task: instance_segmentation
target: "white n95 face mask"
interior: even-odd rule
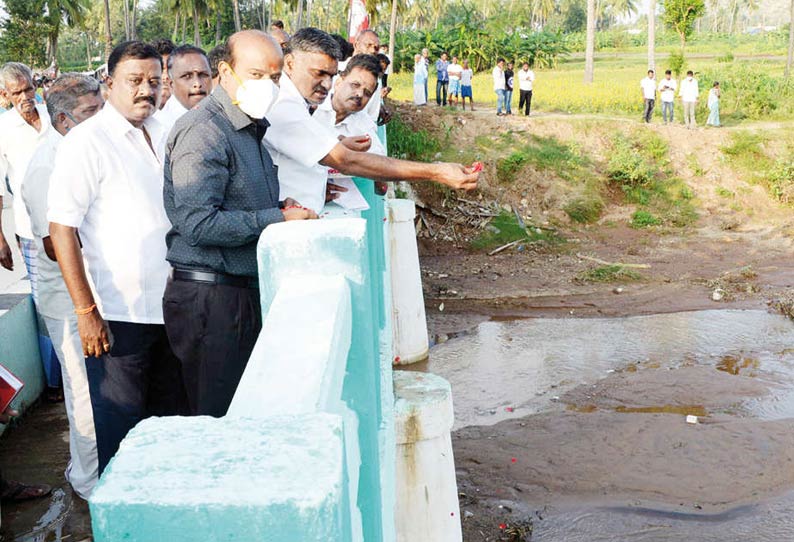
[[[242,82],[238,88],[236,94],[236,103],[244,113],[255,119],[263,119],[278,97],[279,87],[269,78],[263,79],[249,79]]]

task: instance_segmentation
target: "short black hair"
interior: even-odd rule
[[[342,36],[338,34],[332,34],[331,37],[335,39],[340,48],[342,54],[340,60],[343,61],[348,59],[353,56],[355,50],[353,45],[347,39]]]
[[[223,61],[229,63],[230,59],[229,50],[227,44],[223,43],[213,48],[207,55],[211,71],[211,75],[213,79],[219,76],[219,63]]]
[[[338,43],[331,35],[319,29],[312,27],[307,27],[299,30],[293,35],[284,47],[284,54],[290,54],[297,51],[309,53],[317,53],[324,54],[337,60],[342,60],[342,52]]]
[[[653,69],[649,69],[647,73],[654,73],[655,75],[655,71]]]
[[[108,58],[107,66],[108,74],[112,77],[118,64],[123,61],[129,59],[136,59],[140,60],[149,59],[155,59],[159,61],[162,67],[162,56],[152,45],[139,41],[127,41],[121,43],[115,47]]]
[[[501,62],[505,62],[505,59],[500,57],[501,58],[498,58],[496,63],[499,64]]]
[[[208,62],[209,62],[206,52],[202,49],[198,47],[191,45],[182,45],[174,49],[169,56],[167,63],[167,67],[170,72],[173,64],[174,59],[183,56],[191,54],[197,54],[207,58]]]
[[[163,38],[152,41],[151,44],[157,51],[161,56],[170,55],[177,48],[173,41],[167,38]]]
[[[340,76],[344,77],[351,73],[353,69],[359,68],[368,71],[375,77],[376,81],[381,77],[382,73],[379,57],[384,55],[362,54],[353,56]]]
[[[692,70],[688,70],[687,73],[687,75],[694,75],[693,71]]]
[[[282,20],[276,20],[271,22],[271,27],[275,27],[280,29],[283,30],[284,28],[284,24]]]
[[[387,55],[382,53],[379,53],[376,55],[379,62],[388,67],[391,63],[391,61]]]
[[[672,73],[673,72],[669,69],[668,69],[666,70],[665,71],[665,75],[671,75]]]

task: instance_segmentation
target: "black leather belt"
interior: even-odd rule
[[[216,273],[212,272],[172,269],[171,276],[172,280],[179,281],[205,283],[231,286],[240,288],[255,289],[259,288],[258,280],[254,278]]]

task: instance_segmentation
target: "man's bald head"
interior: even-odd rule
[[[283,29],[275,28],[271,30],[270,34],[278,43],[283,49],[284,45],[289,41],[289,36]]]
[[[281,47],[274,38],[259,30],[244,30],[231,35],[227,41],[228,57],[219,63],[220,85],[226,90],[230,97],[235,98],[238,86],[245,80],[270,78],[278,85],[283,65],[283,53]]]
[[[355,54],[377,54],[378,50],[380,47],[380,43],[378,35],[372,30],[367,29],[359,33],[355,41]]]

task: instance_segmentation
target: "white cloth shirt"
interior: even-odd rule
[[[672,78],[668,80],[665,76],[660,82],[658,86],[658,89],[660,93],[662,102],[669,103],[674,102],[675,95],[675,91],[677,90],[677,84],[676,80]]]
[[[644,99],[654,100],[656,96],[656,84],[655,80],[649,77],[644,77],[646,78],[642,79],[640,85],[642,89]]]
[[[162,139],[166,137],[162,125],[151,116],[143,124],[151,139],[152,149],[147,143],[143,131],[134,127],[108,102],[99,113],[74,128],[59,146],[50,183],[48,221],[78,229],[83,246],[82,250],[87,269],[93,281],[101,314],[108,320],[145,324],[163,324],[162,299],[170,267],[166,260],[166,246],[165,237],[171,226],[164,209]]]
[[[460,80],[463,69],[460,64],[454,63],[456,64],[450,64],[447,68],[448,75],[450,80]]]
[[[318,164],[339,142],[333,127],[309,114],[308,104],[286,74],[282,74],[278,98],[266,117],[270,125],[263,141],[274,163],[278,168],[279,188],[279,199],[283,200],[290,197],[319,214],[322,210],[325,203],[325,190],[327,175],[327,167]]]
[[[164,132],[166,136],[163,140],[164,145],[168,138],[167,137],[177,120],[189,110],[183,106],[176,97],[172,95],[163,108],[154,113],[154,117],[163,127]]]
[[[35,150],[41,142],[45,140],[51,128],[51,121],[45,105],[37,104],[36,108],[39,114],[41,130],[37,130],[26,122],[14,107],[0,115],[0,182],[4,182],[6,175],[13,195],[13,209],[16,234],[20,237],[27,239],[33,238],[29,217],[22,196],[22,187],[27,169]]]
[[[494,90],[505,90],[506,86],[505,76],[504,75],[504,71],[497,65],[493,70],[492,74],[494,82]]]
[[[37,284],[38,294],[38,309],[41,314],[49,318],[60,320],[66,319],[73,315],[73,305],[58,264],[46,255],[43,239],[49,236],[49,223],[47,219],[49,185],[57,149],[64,136],[52,128],[36,149],[27,169],[22,186],[21,198],[24,202],[31,223],[32,233],[38,252],[37,262],[38,270]]]
[[[472,85],[473,73],[473,69],[464,69],[461,74],[461,86],[467,86],[467,87]]]
[[[696,102],[698,98],[699,92],[698,83],[696,79],[685,78],[681,81],[680,86],[679,95],[682,99],[683,102]]]
[[[337,136],[348,137],[365,135],[369,135],[372,142],[372,144],[368,152],[385,156],[386,152],[379,138],[377,125],[364,110],[349,115],[339,123],[336,122],[336,113],[333,108],[331,96],[318,107],[313,116],[313,117],[325,123],[329,126],[333,127]]]
[[[525,91],[533,91],[533,83],[535,79],[535,73],[531,70],[524,70],[522,69],[518,71],[519,89]]]

